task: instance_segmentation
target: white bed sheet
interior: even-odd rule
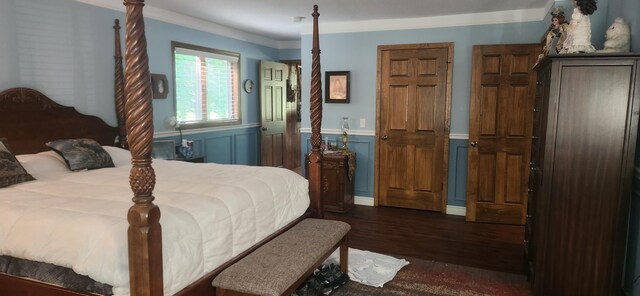
[[[127,221],[126,216],[133,195],[129,187],[130,155],[128,151],[106,146],[117,167],[80,172],[69,172],[57,154],[50,152],[17,156],[21,163],[37,180],[0,189],[0,254],[69,267],[79,274],[87,275],[97,281],[112,285],[114,295],[128,295]],[[153,160],[157,180],[154,192],[155,202],[160,208],[163,248],[164,290],[167,295],[174,294],[205,274],[253,245],[303,214],[309,205],[308,184],[304,178],[286,169],[235,165],[201,164],[175,161]]]

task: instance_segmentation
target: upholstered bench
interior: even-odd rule
[[[213,280],[212,284],[216,289],[216,296],[231,295],[268,295],[272,296],[285,295],[291,295],[319,265],[331,255],[333,251],[340,247],[340,264],[342,272],[347,272],[348,251],[347,244],[347,234],[350,229],[350,224],[338,221],[308,218],[300,222],[284,233],[259,248],[247,256],[223,271]]]

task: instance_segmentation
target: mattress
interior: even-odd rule
[[[116,167],[77,172],[68,171],[60,157],[53,152],[17,156],[20,162],[37,180],[0,189],[0,212],[3,216],[0,225],[0,254],[30,260],[44,262],[70,268],[99,282],[113,286],[113,295],[128,295],[127,214],[133,195],[129,187],[130,155],[128,151],[113,147],[105,147]],[[157,180],[153,195],[161,211],[163,251],[164,291],[168,296],[175,293],[279,229],[303,214],[309,206],[308,185],[305,179],[293,172],[279,168],[195,163],[161,160],[152,160]]]

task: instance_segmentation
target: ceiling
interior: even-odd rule
[[[448,16],[455,15],[469,19],[484,18],[488,22],[493,18],[509,18],[510,14],[526,20],[540,20],[545,16],[554,0],[314,0],[206,0],[145,0],[148,8],[162,10],[209,23],[213,23],[241,31],[265,37],[275,41],[298,41],[305,27],[310,27],[313,4],[319,4],[320,21],[323,25],[330,24],[334,28],[347,27],[353,24],[360,24],[360,27],[373,25],[377,23],[408,22],[416,24],[433,19],[447,23]],[[294,17],[306,17],[299,22],[294,22]]]

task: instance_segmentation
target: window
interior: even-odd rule
[[[183,127],[189,128],[206,127],[224,125],[241,124],[240,108],[239,65],[240,54],[238,53],[207,48],[175,42],[171,42],[174,61],[175,101],[176,119],[181,122]]]

